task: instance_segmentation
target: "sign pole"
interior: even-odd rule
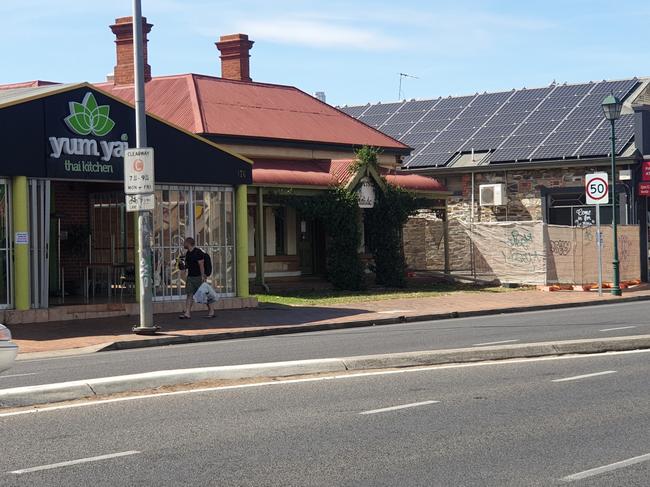
[[[155,334],[160,328],[153,325],[152,268],[151,235],[151,212],[147,210],[141,210],[137,212],[138,224],[138,252],[139,260],[137,268],[137,276],[139,284],[139,300],[140,324],[132,329],[135,334]],[[144,77],[143,39],[142,24],[141,0],[133,0],[134,78],[136,126],[136,148],[147,147]]]
[[[586,174],[585,193],[586,204],[596,206],[596,238],[598,265],[598,290],[599,296],[602,296],[603,279],[602,274],[602,252],[603,242],[600,219],[601,213],[601,204],[609,204],[609,186],[607,173],[601,172],[600,173]]]
[[[602,275],[602,246],[603,246],[601,229],[600,216],[600,205],[596,205],[596,227],[597,231],[596,238],[597,247],[598,263],[598,290],[599,296],[602,296],[602,286],[603,282]]]

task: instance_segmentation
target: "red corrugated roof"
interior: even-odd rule
[[[21,88],[31,88],[59,84],[58,82],[54,82],[41,80],[34,80],[30,81],[5,84],[0,84],[0,90],[14,89]]]
[[[390,150],[407,151],[407,146],[375,129],[364,124],[331,106],[294,87],[253,82],[242,82],[195,74],[155,77],[146,84],[146,107],[148,111],[194,133],[232,136],[251,137],[359,146],[368,145]],[[130,102],[134,99],[133,86],[116,86],[111,82],[97,84],[98,87]]]
[[[318,161],[294,161],[272,160],[261,160],[255,159],[253,167],[253,184],[260,185],[303,186],[309,186],[326,187],[338,184],[345,184],[352,176],[350,169],[354,161],[350,160]],[[438,181],[428,177],[411,174],[405,174],[381,168],[380,172],[390,184],[412,191],[425,192],[445,192],[448,190]]]
[[[433,192],[446,192],[447,188],[437,180],[432,178],[415,174],[406,173],[396,170],[391,170],[382,166],[379,172],[390,184],[410,191]],[[339,182],[343,183],[349,180],[351,176],[350,169],[355,161],[351,159],[345,160],[333,160],[331,172]]]

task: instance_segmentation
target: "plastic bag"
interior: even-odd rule
[[[218,298],[218,296],[215,290],[208,283],[203,282],[196,292],[193,297],[194,301],[198,304],[210,304],[216,302]]]

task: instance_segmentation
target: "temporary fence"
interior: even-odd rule
[[[446,261],[446,272],[472,275],[479,278],[496,279],[501,282],[537,285],[560,283],[565,284],[582,284],[595,283],[598,278],[598,267],[596,230],[594,226],[576,227],[549,225],[539,221],[495,222],[470,223],[454,220],[445,225],[441,222],[420,220],[409,232],[405,232],[405,252],[409,266],[416,269],[443,270],[441,266]],[[640,244],[639,227],[635,225],[619,225],[618,230],[618,240],[621,280],[633,280],[640,278]],[[612,280],[612,230],[610,225],[601,227],[603,239],[603,278],[605,282]],[[447,231],[446,238],[440,235],[443,231]],[[442,258],[446,250],[447,259]]]

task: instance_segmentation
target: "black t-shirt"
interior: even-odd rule
[[[185,256],[185,262],[186,268],[188,272],[188,276],[194,277],[201,276],[201,270],[199,266],[199,261],[204,260],[204,252],[196,247],[192,250],[187,252]]]

